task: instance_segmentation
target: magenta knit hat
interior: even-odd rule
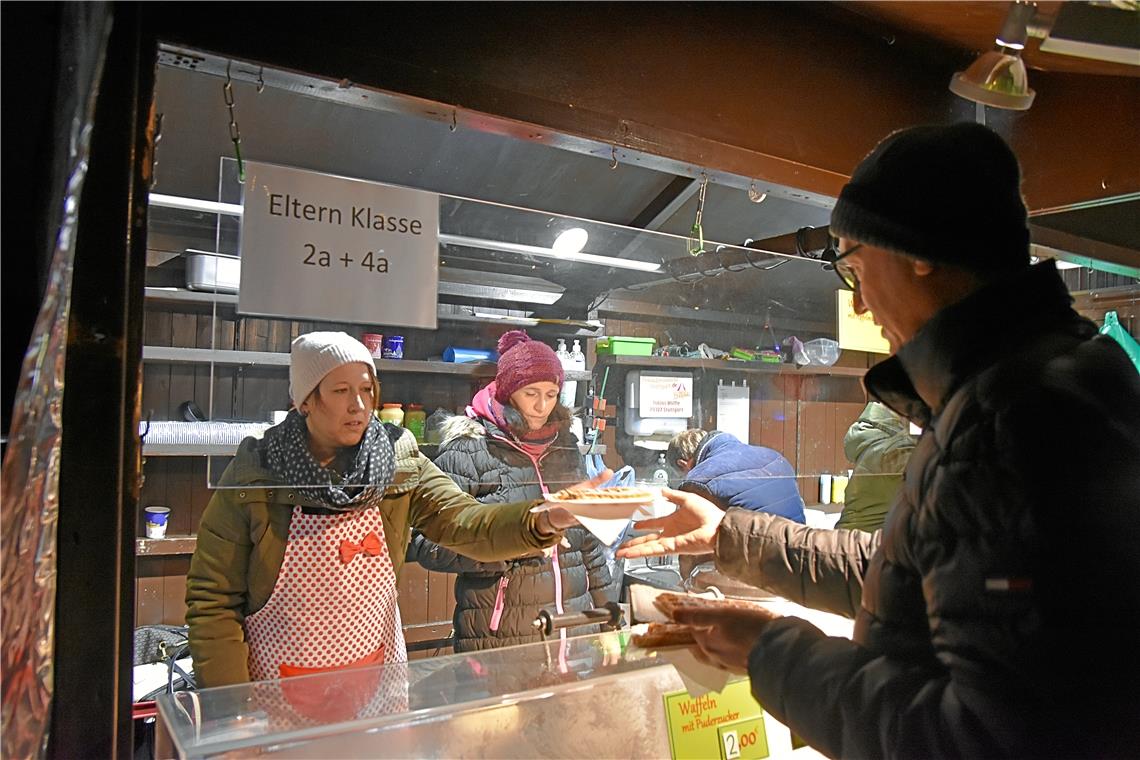
[[[529,384],[542,381],[554,382],[561,387],[564,380],[564,371],[553,349],[541,342],[533,340],[522,330],[512,330],[503,334],[498,341],[499,360],[496,377],[495,399],[504,405],[508,404],[513,393]]]

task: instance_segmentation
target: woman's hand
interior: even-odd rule
[[[547,535],[565,530],[578,524],[576,517],[563,507],[552,507],[539,513],[539,530]],[[607,467],[595,477],[569,487],[571,490],[596,488],[613,477],[613,471]],[[545,520],[541,517],[545,515]]]
[[[715,547],[716,532],[725,513],[715,505],[702,497],[692,493],[663,488],[662,493],[665,498],[677,504],[677,510],[668,516],[636,522],[635,527],[639,530],[650,530],[658,532],[634,538],[621,545],[616,553],[617,558],[632,558],[673,554],[698,554],[712,552]]]
[[[673,617],[676,622],[694,626],[693,636],[697,643],[693,650],[694,656],[702,662],[735,673],[746,673],[750,654],[767,625],[780,616],[761,608],[749,609],[738,608],[706,609],[681,607],[676,610]]]

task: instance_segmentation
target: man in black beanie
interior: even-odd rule
[[[719,509],[693,494],[667,493],[680,507],[671,517],[639,524],[660,533],[628,542],[618,556],[714,551],[719,571],[796,599],[808,588],[851,588],[853,577],[863,578],[853,640],[829,638],[802,619],[739,611],[678,611],[676,620],[698,625],[699,656],[728,669],[749,673],[755,697],[798,736],[834,757],[1008,757],[1136,756],[1140,751],[1140,690],[1136,682],[1140,643],[1140,377],[1118,345],[1073,311],[1069,295],[1051,260],[1031,266],[1017,160],[1003,140],[984,126],[961,124],[907,129],[889,136],[858,166],[832,212],[831,231],[840,241],[834,265],[860,313],[869,310],[890,344],[892,356],[866,372],[868,394],[924,428],[881,533],[860,542],[843,530],[824,535],[768,515]]]

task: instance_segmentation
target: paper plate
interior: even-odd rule
[[[561,501],[547,498],[546,505],[563,508],[576,516],[604,520],[620,520],[629,519],[643,507],[653,502],[638,498],[620,499],[608,499],[595,501],[579,500]]]

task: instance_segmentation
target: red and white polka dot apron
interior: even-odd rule
[[[387,547],[380,510],[373,508],[330,514],[305,514],[300,506],[294,506],[285,553],[274,589],[265,606],[245,619],[251,680],[260,681],[337,670],[364,669],[337,679],[337,699],[329,699],[329,693],[306,695],[305,682],[328,679],[304,679],[293,685],[283,682],[281,690],[292,708],[305,717],[320,721],[359,717],[362,710],[385,712],[406,708],[406,689],[382,689],[380,670],[366,666],[408,662],[398,605],[395,572]]]

